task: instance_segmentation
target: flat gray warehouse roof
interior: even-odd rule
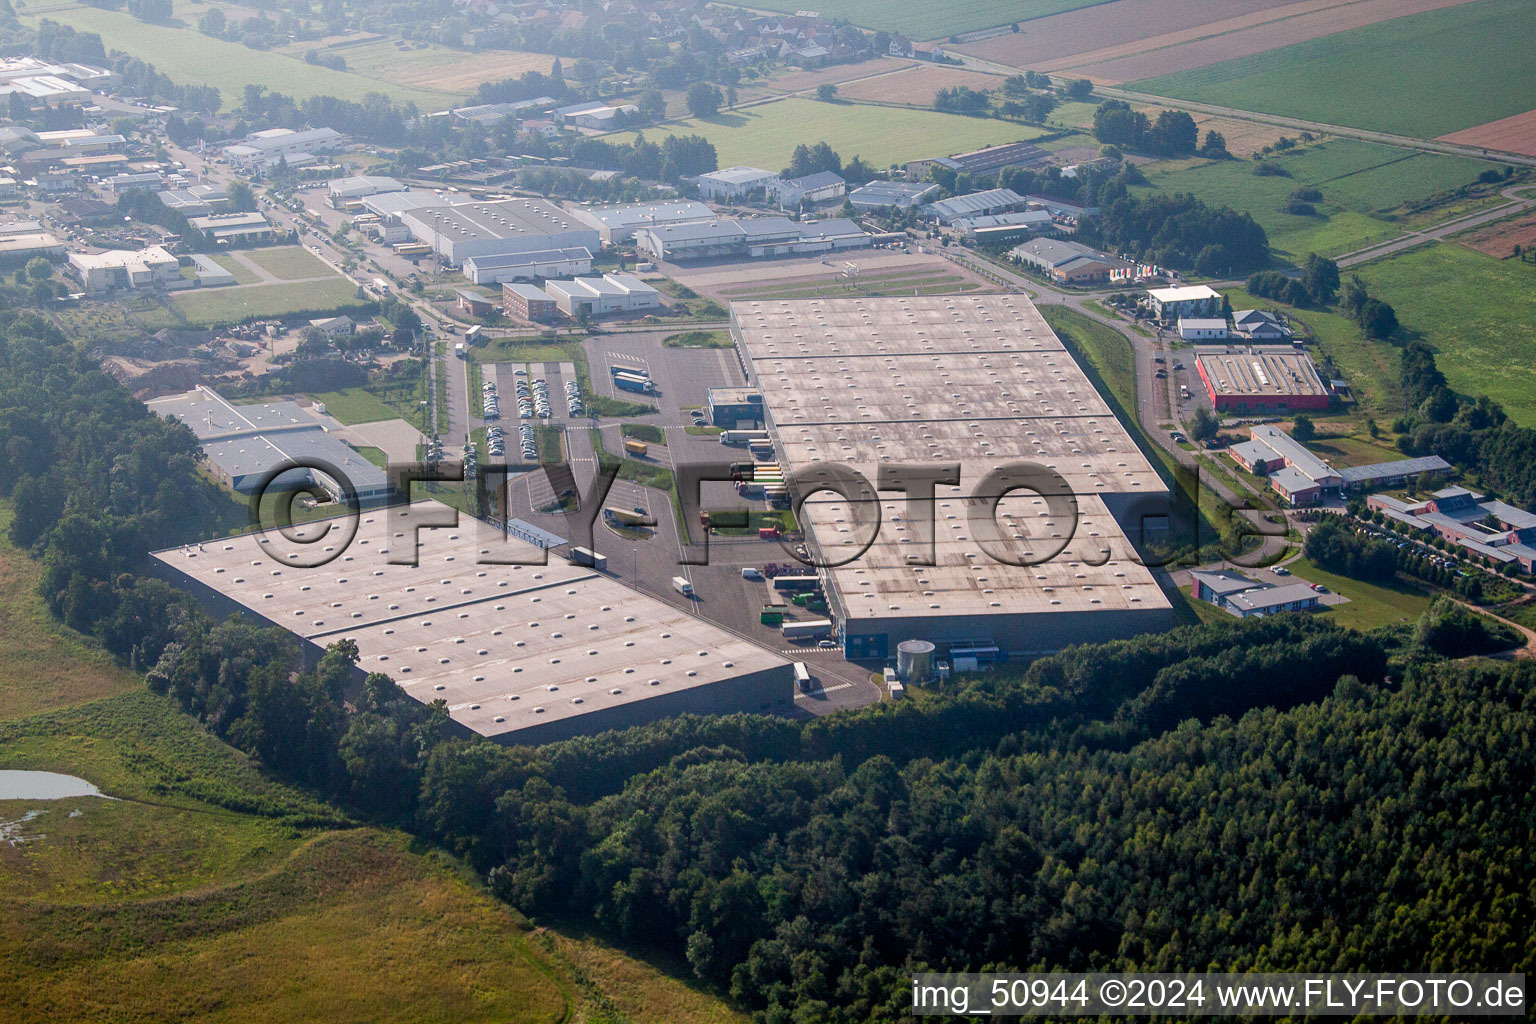
[[[443,698],[454,721],[482,735],[529,742],[628,725],[673,713],[758,709],[774,695],[791,698],[790,666],[785,659],[687,612],[632,590],[602,574],[551,554],[546,565],[481,564],[481,556],[537,561],[541,550],[463,516],[457,528],[421,529],[416,567],[389,563],[409,546],[412,514],[444,514],[448,507],[428,501],[363,513],[354,542],[324,567],[304,568],[274,560],[264,539],[248,534],[155,553],[162,563],[229,600],[322,647],[346,637],[357,642],[362,670],[388,673],[409,694],[424,703]],[[340,522],[327,520],[300,529],[344,536]]]
[[[1112,509],[1125,509],[1145,494],[1150,506],[1167,494],[1163,483],[1031,302],[1020,294],[873,299],[769,300],[732,303],[732,325],[766,403],[776,447],[790,468],[837,461],[876,481],[880,462],[959,462],[961,487],[935,487],[935,566],[916,564],[921,548],[903,497],[885,491],[880,498],[882,524],[873,543],[849,564],[827,571],[848,620],[1003,617],[1063,612],[1165,612],[1171,607],[1150,572],[1139,563]],[[1050,514],[1044,498],[1017,490],[998,503],[996,521],[1011,555],[1037,558],[1066,543],[1060,553],[1039,565],[1014,565],[992,559],[979,546],[968,517],[975,485],[992,469],[1019,460],[1051,467],[1065,479],[1077,503],[1078,522]],[[803,514],[828,562],[857,553],[869,531],[858,526],[851,503],[823,490],[808,500]]]

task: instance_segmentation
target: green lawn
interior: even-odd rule
[[[1255,176],[1250,161],[1175,161],[1147,169],[1148,187],[1164,193],[1191,193],[1208,202],[1250,213],[1267,231],[1272,247],[1292,261],[1303,260],[1310,251],[1334,256],[1403,234],[1405,227],[1392,221],[1401,213],[1439,194],[1473,184],[1487,165],[1475,160],[1427,154],[1410,154],[1390,146],[1337,139],[1305,148],[1301,153],[1272,159],[1290,176]],[[1306,186],[1322,192],[1315,217],[1281,212],[1291,193]]]
[[[1109,0],[956,0],[950,3],[917,3],[894,5],[882,0],[832,0],[814,7],[825,18],[850,21],[863,27],[900,32],[916,39],[946,38],[954,34],[1034,19],[1094,5]],[[767,10],[793,13],[807,9],[793,0],[764,0],[751,6]]]
[[[826,141],[847,161],[856,155],[877,168],[937,154],[957,152],[1038,137],[1044,130],[983,118],[975,118],[929,111],[844,103],[824,103],[810,99],[791,97],[720,114],[707,120],[690,119],[644,130],[645,137],[655,142],[665,135],[701,135],[715,146],[721,167],[743,164],[777,171],[788,165],[795,146]],[[629,141],[636,133],[617,133],[604,138],[610,142]]]
[[[1502,404],[1511,417],[1524,426],[1536,426],[1536,267],[1512,259],[1501,261],[1452,243],[1434,242],[1358,269],[1374,293],[1393,305],[1403,326],[1435,347],[1437,364],[1454,390],[1467,395],[1487,394]]]
[[[312,253],[301,246],[288,245],[242,251],[243,256],[280,280],[289,281],[316,278],[334,274],[334,270]]]
[[[1536,8],[1527,0],[1480,0],[1470,3],[1410,15],[1199,68],[1131,83],[1127,89],[1322,122],[1430,138],[1536,108],[1536,76],[1529,73],[1531,40],[1536,37]]]
[[[258,283],[261,279],[257,273],[236,259],[228,252],[210,254],[210,258],[234,276],[235,284],[240,285]]]
[[[44,13],[23,15],[22,23],[32,28],[44,17],[80,30],[100,33],[109,51],[120,50],[155,65],[155,69],[180,84],[214,85],[221,91],[226,109],[236,107],[246,84],[260,84],[299,99],[323,95],[359,102],[370,92],[382,93],[399,102],[413,101],[424,110],[437,110],[462,95],[406,86],[313,65],[297,58],[208,37],[192,28],[149,24],[122,12],[82,5],[50,7]]]
[[[311,400],[325,404],[327,414],[345,424],[365,423],[397,418],[402,418],[419,423],[420,410],[418,404],[421,392],[420,387],[387,389],[357,387],[343,390],[310,395]]]
[[[1321,613],[1343,626],[1363,631],[1382,626],[1415,621],[1430,605],[1430,595],[1425,589],[1400,579],[1381,584],[1367,583],[1327,572],[1304,558],[1289,563],[1287,567],[1298,577],[1309,583],[1318,583],[1350,599],[1348,603],[1329,608]]]
[[[190,291],[178,293],[171,301],[191,325],[209,325],[236,323],[251,318],[282,316],[312,311],[319,312],[365,304],[356,295],[356,285],[336,276],[328,280]]]

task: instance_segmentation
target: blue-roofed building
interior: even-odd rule
[[[1027,199],[1010,189],[992,189],[958,196],[932,203],[923,208],[920,216],[936,220],[942,225],[948,225],[953,221],[965,218],[998,214],[1022,210],[1028,205]]]
[[[868,183],[848,193],[847,199],[856,208],[870,210],[891,208],[908,209],[919,205],[940,191],[941,186],[931,182],[904,182],[877,180]]]
[[[779,204],[786,208],[793,208],[805,204],[813,204],[831,201],[843,197],[847,190],[845,179],[832,171],[823,171],[802,177],[779,181],[773,187]]]

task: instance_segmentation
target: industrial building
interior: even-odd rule
[[[234,274],[209,256],[201,254],[191,254],[189,258],[194,269],[196,287],[219,287],[232,286],[237,282]]]
[[[608,273],[600,278],[578,278],[562,281],[547,281],[545,290],[563,314],[575,318],[584,310],[588,316],[601,316],[624,312],[633,312],[661,308],[660,292],[632,274]]]
[[[1227,448],[1229,457],[1248,472],[1267,477],[1271,488],[1293,505],[1310,505],[1333,493],[1399,485],[1424,473],[1448,473],[1453,467],[1441,457],[1433,455],[1351,467],[1334,468],[1284,431],[1267,423],[1250,427],[1250,440]]]
[[[780,711],[794,699],[791,662],[680,608],[633,591],[594,568],[575,564],[462,515],[455,527],[415,529],[426,518],[454,514],[436,501],[364,512],[349,545],[326,565],[305,569],[282,559],[283,538],[242,534],[154,553],[160,572],[197,596],[215,615],[239,612],[298,634],[311,661],[328,645],[347,638],[358,646],[360,672],[383,672],[421,703],[445,700],[450,719],[458,728],[506,743],[540,743],[651,722],[672,715]],[[298,528],[322,542],[330,532],[344,540],[344,523],[324,520]],[[414,546],[416,565],[391,562]],[[489,564],[487,558],[536,564]]]
[[[29,56],[0,58],[0,98],[8,99],[12,95],[18,95],[29,101],[40,101],[52,105],[67,101],[86,100],[95,92],[107,89],[118,79],[116,73],[100,67],[72,62],[52,62]]]
[[[1250,309],[1234,311],[1232,317],[1233,333],[1254,342],[1290,342],[1293,338],[1293,333],[1290,327],[1282,322],[1277,315],[1263,310]]]
[[[231,245],[270,240],[275,237],[275,231],[263,214],[253,211],[215,214],[189,218],[189,224],[218,243]]]
[[[427,244],[449,264],[459,265],[469,258],[573,248],[599,249],[600,241],[596,230],[575,220],[568,212],[542,199],[520,197],[512,199],[445,205],[412,205],[397,216],[417,241]],[[416,193],[399,193],[398,198],[415,198]],[[372,197],[364,205],[373,206],[373,200],[394,197]]]
[[[1181,340],[1190,341],[1223,341],[1227,339],[1229,332],[1227,321],[1222,317],[1208,318],[1181,317],[1177,322],[1177,333]]]
[[[1309,584],[1297,581],[1279,585],[1253,580],[1235,571],[1190,571],[1193,595],[1239,618],[1259,617],[1280,612],[1309,610],[1320,606],[1320,595]]]
[[[568,211],[573,218],[596,229],[603,245],[623,244],[632,240],[637,230],[645,227],[711,221],[716,219],[715,211],[703,203],[693,200],[673,200],[641,204],[632,204],[602,207],[571,206]]]
[[[39,257],[51,259],[64,255],[65,250],[63,242],[52,233],[39,230],[0,232],[0,262],[12,262],[28,260]]]
[[[327,184],[327,192],[333,206],[340,208],[350,201],[364,198],[373,195],[404,191],[406,186],[394,177],[371,175],[355,175],[331,180]]]
[[[1010,254],[1015,260],[1060,283],[1073,284],[1114,279],[1132,272],[1132,264],[1073,241],[1037,237],[1012,249]]]
[[[639,109],[637,105],[629,104],[612,105],[596,101],[590,101],[557,108],[552,112],[557,122],[574,127],[605,131],[619,127],[625,117],[638,114]]]
[[[731,200],[742,198],[756,191],[768,189],[779,180],[779,175],[771,171],[745,166],[735,166],[701,174],[697,178],[697,186],[701,196],[708,199]]]
[[[544,290],[531,284],[515,283],[503,283],[503,305],[506,315],[519,319],[537,323],[552,322],[556,317],[558,309],[555,299]]]
[[[816,204],[833,201],[844,196],[847,190],[847,182],[839,175],[830,171],[824,171],[792,179],[778,181],[771,187],[781,208],[796,208],[803,204]]]
[[[1022,210],[1013,212],[959,218],[952,221],[949,227],[980,244],[1009,239],[1034,233],[1051,231],[1055,225],[1051,214],[1044,210]]]
[[[707,391],[707,406],[709,421],[712,425],[724,428],[761,427],[764,417],[763,397],[754,388],[728,386],[724,387],[710,387]]]
[[[875,180],[847,193],[847,201],[857,209],[874,210],[893,208],[906,209],[921,205],[929,197],[939,192],[941,187],[937,183],[925,182],[904,182]]]
[[[71,252],[68,257],[68,264],[71,270],[81,281],[84,291],[95,294],[117,288],[145,288],[179,278],[179,260],[162,246],[154,245],[138,251],[122,250],[110,250],[100,253]]]
[[[531,112],[548,111],[555,107],[558,101],[551,97],[543,96],[529,99],[507,102],[484,104],[455,108],[448,112],[453,117],[459,120],[472,121],[487,125],[496,124],[511,116],[519,116]]]
[[[765,257],[789,255],[813,255],[870,246],[872,237],[851,220],[840,218],[796,222],[784,217],[762,217],[743,220],[718,220],[642,228],[635,233],[636,248],[659,259],[678,261],[718,258]]]
[[[1304,351],[1241,350],[1213,347],[1196,349],[1195,365],[1213,406],[1218,413],[1267,413],[1276,414],[1327,410],[1331,400],[1331,390],[1318,372],[1310,357]]]
[[[105,183],[109,191],[116,195],[120,195],[133,189],[140,188],[159,190],[164,183],[164,179],[160,172],[132,172],[115,174],[108,178]]]
[[[933,158],[909,162],[906,166],[907,175],[914,180],[926,179],[933,167],[941,167],[960,173],[976,175],[1016,166],[1037,167],[1049,161],[1051,153],[1034,144],[1026,141],[980,149],[947,157]]]
[[[920,216],[946,226],[958,219],[1014,212],[1024,209],[1028,201],[1022,196],[1010,189],[992,189],[956,196],[929,204],[920,210]]]
[[[923,639],[980,658],[1054,650],[1066,645],[1164,628],[1172,623],[1171,606],[1151,572],[1138,561],[1126,529],[1168,514],[1167,488],[1028,298],[1006,294],[858,299],[740,301],[732,304],[732,328],[753,385],[761,392],[777,460],[795,473],[813,474],[834,463],[876,481],[882,464],[959,464],[960,486],[934,485],[934,543],[930,548],[904,496],[885,492],[876,502],[858,503],[824,490],[810,495],[799,515],[810,543],[828,565],[820,574],[847,657],[884,659],[905,639]],[[1063,477],[1070,495],[1015,492],[995,503],[971,496],[987,473],[1020,461],[1046,465]],[[861,525],[878,504],[879,529]]]
[[[242,143],[226,147],[223,152],[231,165],[253,172],[267,171],[281,162],[294,166],[313,161],[315,155],[334,151],[346,145],[346,137],[328,126],[299,131],[283,128],[269,129],[248,134]]]
[[[1157,318],[1171,324],[1184,317],[1211,317],[1221,315],[1223,299],[1220,293],[1205,285],[1150,289],[1147,293],[1148,304]]]
[[[475,284],[486,285],[519,280],[526,281],[590,273],[592,264],[592,253],[587,247],[578,246],[569,248],[489,255],[465,258],[462,271]]]
[[[264,476],[273,470],[306,459],[322,460],[347,478],[363,506],[388,501],[394,493],[386,474],[334,435],[307,409],[289,401],[236,406],[205,386],[192,391],[147,401],[148,408],[158,415],[180,419],[197,435],[213,472],[222,484],[243,495],[254,494]],[[270,490],[294,490],[315,484],[339,500],[344,490],[340,481],[319,470],[293,469],[274,476]]]
[[[177,211],[188,217],[207,216],[219,211],[228,205],[228,196],[221,188],[205,185],[194,185],[189,187],[166,190],[157,193],[160,200],[166,207]]]

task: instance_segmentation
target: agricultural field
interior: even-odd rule
[[[1513,257],[1515,247],[1519,246],[1524,250],[1536,250],[1536,213],[1502,221],[1453,236],[1452,241],[1499,260]]]
[[[247,319],[282,316],[310,311],[326,311],[365,304],[356,295],[356,285],[338,276],[323,280],[213,289],[199,289],[176,294],[170,301],[189,324],[204,326],[237,323]]]
[[[1238,108],[1427,138],[1432,138],[1536,109],[1536,78],[1507,72],[1529,64],[1529,40],[1536,35],[1536,9],[1526,0],[1476,0],[1470,3],[1411,15],[1179,73],[1135,81],[1130,87],[1138,91]]]
[[[1428,154],[1413,154],[1387,146],[1348,140],[1330,140],[1272,160],[1289,175],[1256,176],[1249,161],[1183,160],[1145,166],[1150,188],[1167,193],[1189,192],[1206,201],[1250,213],[1268,232],[1272,247],[1293,261],[1303,259],[1311,251],[1337,256],[1403,234],[1404,228],[1392,221],[1404,211],[1440,193],[1473,184],[1486,165],[1474,160]],[[1298,215],[1281,212],[1291,194],[1299,188],[1314,188],[1323,193],[1315,215]]]
[[[456,96],[472,96],[481,82],[493,82],[520,76],[528,71],[549,72],[554,60],[553,55],[497,50],[478,51],[473,54],[432,43],[411,43],[408,49],[397,47],[394,41],[387,39],[337,47],[328,51],[344,59],[349,73],[401,87],[436,93],[450,93]],[[282,50],[301,59],[308,49],[315,47],[315,42],[298,42]]]
[[[1394,306],[1403,327],[1435,348],[1437,364],[1454,390],[1465,395],[1487,394],[1501,403],[1512,419],[1524,426],[1536,427],[1536,294],[1536,267],[1519,261],[1494,259],[1455,244],[1434,242],[1356,269],[1373,292]]]
[[[412,101],[425,110],[440,109],[461,96],[445,90],[403,86],[349,72],[340,72],[307,63],[302,59],[208,37],[191,27],[181,28],[147,24],[126,13],[82,5],[51,6],[44,12],[23,14],[22,23],[34,28],[43,16],[80,30],[100,33],[110,49],[121,50],[150,63],[177,83],[214,85],[221,91],[226,108],[236,106],[246,84],[263,84],[298,98],[325,95],[358,102],[369,92],[384,93],[399,102]]]
[[[334,276],[333,269],[303,247],[294,245],[243,250],[233,260],[238,263],[240,257],[255,263],[273,277],[286,281],[295,281]]]
[[[1532,156],[1536,156],[1536,109],[1445,135],[1439,138],[1444,141]]]
[[[873,78],[858,80],[839,87],[839,98],[886,103],[907,104],[923,107],[931,107],[938,91],[963,86],[979,91],[995,90],[1001,87],[1003,80],[1001,76],[941,66],[920,65]]]
[[[902,33],[914,39],[946,38],[956,34],[1045,17],[1106,1],[1102,0],[959,0],[946,4],[931,3],[894,5],[884,0],[832,0],[816,7],[822,17],[835,20],[847,20],[863,27]],[[807,9],[791,0],[766,0],[753,7],[790,14]]]
[[[1251,17],[1233,19],[1190,31],[1151,38],[1129,47],[1118,47],[1080,55],[1051,68],[1107,83],[1119,83],[1186,71],[1321,38],[1415,13],[1466,3],[1470,0],[1312,0]]]
[[[1020,33],[1009,33],[969,43],[953,44],[949,48],[1006,66],[1048,72],[1089,61],[1171,44],[1254,20],[1270,20],[1269,9],[1291,7],[1296,0],[1115,0],[1109,3],[1085,5],[1020,25]],[[1325,5],[1335,5],[1341,0],[1312,0]]]
[[[726,112],[707,120],[690,119],[644,130],[645,138],[657,142],[662,135],[701,135],[716,147],[720,167],[744,164],[777,170],[787,165],[796,145],[828,141],[847,162],[856,154],[875,167],[884,167],[924,157],[958,152],[1037,137],[1043,130],[986,119],[927,111],[819,101],[795,97]],[[610,142],[630,142],[636,133],[626,132],[603,137]]]

